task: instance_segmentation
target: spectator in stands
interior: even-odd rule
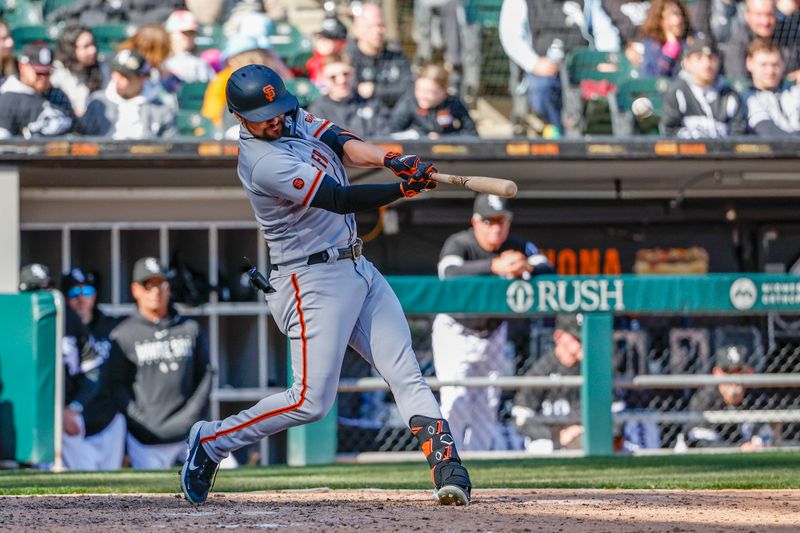
[[[531,452],[546,453],[558,448],[581,449],[581,436],[584,428],[580,422],[581,404],[581,390],[577,387],[555,386],[547,389],[521,389],[515,396],[512,410],[519,433],[525,437],[526,449]],[[527,372],[525,376],[577,376],[581,374],[580,365],[584,354],[581,342],[582,315],[561,314],[556,316],[556,323],[553,335],[554,344],[553,357],[545,355],[535,362]],[[572,419],[564,423],[547,425],[533,419],[538,416]]]
[[[15,136],[21,136],[28,138],[39,136],[56,136],[65,134],[71,130],[73,123],[73,112],[67,96],[60,90],[51,86],[50,79],[54,59],[52,49],[41,43],[34,43],[26,46],[19,57],[18,62],[19,78],[10,75],[0,88],[0,140]]]
[[[702,36],[689,38],[683,62],[683,68],[664,94],[660,128],[665,135],[686,138],[716,138],[743,134],[745,130],[744,112],[738,94],[725,83],[718,75],[720,63],[719,56],[713,43],[709,38]]]
[[[130,289],[136,302],[136,312],[117,326],[111,334],[112,346],[108,366],[112,394],[118,409],[125,414],[128,428],[127,447],[133,468],[158,469],[168,468],[185,459],[186,441],[191,424],[204,417],[208,407],[212,378],[209,357],[207,337],[196,321],[182,316],[170,307],[170,283],[165,272],[155,257],[144,257],[135,262]]]
[[[89,331],[80,318],[71,308],[67,307],[64,313],[64,333],[60,343],[64,368],[64,407],[62,416],[63,424],[63,457],[65,465],[68,469],[83,469],[82,447],[73,445],[81,442],[86,432],[86,426],[83,415],[85,408],[91,404],[100,389],[101,366],[103,361],[96,351]],[[49,290],[53,288],[49,270],[44,264],[32,263],[23,267],[20,272],[20,292]]]
[[[788,135],[797,136],[800,132],[800,85],[784,85],[782,82],[784,67],[780,46],[775,43],[758,39],[749,46],[746,64],[752,78],[752,88],[744,95],[743,99],[747,115],[747,125],[750,132],[764,136],[783,136]]]
[[[364,2],[361,7],[361,11],[354,19],[353,29],[354,41],[349,44],[347,54],[352,60],[355,75],[353,81],[356,92],[364,99],[377,98],[391,110],[402,96],[411,92],[413,87],[413,80],[408,59],[401,50],[387,45],[384,38],[386,30],[382,11],[379,5]]]
[[[0,19],[0,87],[7,77],[17,74],[13,53],[14,47],[14,41],[8,24],[2,19]]]
[[[683,4],[680,0],[653,0],[647,19],[641,28],[641,33],[644,50],[643,62],[640,68],[640,75],[650,77],[674,77],[678,72],[680,65],[680,58],[689,31],[687,14]]]
[[[141,54],[134,50],[122,49],[116,54],[111,63],[111,82],[105,90],[94,93],[91,98],[85,114],[79,122],[78,130],[85,135],[109,137],[116,140],[131,139],[146,139],[176,135],[176,117],[173,108],[165,104],[156,96],[147,96],[143,91],[149,76],[150,66]]]
[[[224,126],[226,130],[230,127],[235,127],[237,132],[239,124],[231,114],[226,112],[226,101],[225,90],[228,80],[234,71],[243,66],[250,64],[261,64],[269,67],[279,73],[284,80],[289,80],[294,77],[290,70],[270,47],[267,37],[258,38],[251,35],[234,35],[227,42],[221,58],[225,64],[225,68],[218,73],[208,85],[204,98],[201,114],[218,126]]]
[[[62,275],[61,288],[69,308],[78,315],[91,334],[92,342],[100,362],[100,377],[97,395],[82,406],[83,431],[79,434],[65,439],[64,446],[72,448],[70,455],[75,457],[70,468],[74,470],[115,470],[122,467],[125,445],[125,418],[117,409],[112,399],[107,373],[103,371],[111,350],[110,333],[119,321],[106,315],[96,307],[97,295],[94,276],[90,273],[85,273],[79,268],[74,268]]]
[[[312,56],[305,64],[309,79],[322,90],[325,86],[325,78],[322,73],[326,62],[326,58],[332,55],[337,55],[341,54],[347,45],[347,29],[341,21],[334,17],[326,17],[323,21],[320,30],[313,35],[314,48]]]
[[[735,423],[688,425],[684,442],[690,447],[722,446],[731,443],[738,445],[744,451],[751,451],[760,449],[767,443],[763,442],[762,432],[772,432],[768,424],[761,426],[746,421],[746,423]],[[687,405],[690,412],[744,410],[758,407],[763,391],[748,389],[744,385],[733,383],[698,388]],[[742,374],[751,374],[755,370],[746,364],[747,350],[745,346],[721,346],[716,353],[716,362],[711,374],[718,377]]]
[[[731,80],[744,80],[748,78],[748,72],[745,65],[748,47],[752,41],[758,38],[777,42],[781,47],[784,58],[787,78],[795,81],[800,73],[800,42],[798,38],[797,28],[792,29],[794,16],[784,20],[779,23],[776,14],[774,0],[746,0],[744,23],[737,26],[724,51],[724,66],[723,71],[726,77]]]
[[[451,93],[461,96],[462,62],[463,35],[466,28],[466,17],[462,0],[414,0],[414,24],[417,31],[413,32],[417,45],[415,59],[415,64],[421,66],[430,63],[434,60],[432,46],[432,32],[431,22],[434,12],[437,12],[441,21],[444,40],[444,55],[445,68],[449,74]]]
[[[593,31],[595,44],[598,50],[623,51],[628,59],[634,67],[639,68],[643,60],[644,49],[639,36],[641,28],[647,18],[650,2],[646,0],[603,0],[600,2],[603,11],[607,14],[613,24],[613,28],[608,32],[599,31],[595,21],[597,17],[593,15]],[[617,45],[607,45],[609,41]],[[600,28],[605,31],[606,26]]]
[[[561,115],[562,107],[562,88],[559,73],[566,52],[587,45],[588,28],[579,3],[575,2],[576,11],[565,12],[566,3],[556,0],[504,0],[501,9],[499,25],[500,41],[505,52],[526,74],[528,98],[531,109],[543,120],[555,127],[559,134],[565,132]]]
[[[47,14],[46,23],[63,23],[67,25],[77,24],[88,27],[104,24],[129,23],[137,25],[152,24],[161,24],[173,10],[184,8],[184,0],[143,0],[127,1],[105,0],[78,0],[54,10]]]
[[[117,50],[135,50],[146,60],[150,67],[149,76],[142,91],[146,97],[159,99],[165,104],[177,109],[177,99],[173,93],[177,91],[178,85],[177,80],[164,70],[164,64],[170,53],[170,36],[161,24],[141,26],[132,37],[120,43]]]
[[[429,65],[424,67],[415,81],[414,92],[400,100],[392,112],[390,125],[393,132],[413,132],[416,136],[436,139],[442,136],[459,135],[468,135],[477,136],[477,130],[464,103],[458,98],[448,94],[448,74],[444,67],[437,65]]]
[[[52,86],[62,90],[68,97],[74,112],[77,117],[83,116],[91,94],[106,87],[110,79],[110,72],[107,66],[98,60],[98,56],[93,34],[88,28],[80,26],[69,26],[63,30],[58,40],[56,58],[51,79]]]
[[[687,3],[687,9],[689,16],[690,26],[694,32],[710,35],[719,46],[723,47],[730,39],[733,33],[744,19],[744,2],[740,0],[696,0]]]
[[[333,54],[326,57],[324,66],[321,73],[321,80],[326,88],[326,92],[311,103],[308,109],[311,113],[329,120],[337,125],[358,135],[367,138],[386,136],[390,133],[389,122],[390,112],[379,99],[364,99],[353,90],[352,81],[353,73],[349,58],[338,54]]]
[[[198,82],[207,83],[212,79],[215,73],[211,66],[198,56],[195,41],[198,28],[198,24],[192,13],[185,10],[177,10],[170,15],[165,24],[165,30],[169,34],[170,46],[170,54],[164,62],[163,70],[167,77],[175,77],[179,83],[194,83]]]

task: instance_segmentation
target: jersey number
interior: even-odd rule
[[[312,161],[312,165],[323,172],[327,170],[329,164],[329,160],[325,156],[315,149],[314,148],[311,155]]]

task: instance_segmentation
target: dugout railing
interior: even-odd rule
[[[741,317],[757,317],[770,324],[775,313],[797,313],[800,309],[800,277],[788,275],[749,274],[713,274],[693,276],[552,277],[542,276],[531,281],[484,278],[461,278],[442,282],[432,277],[390,277],[390,281],[408,316],[430,315],[441,312],[462,315],[487,315],[509,317],[549,317],[557,313],[580,313],[584,315],[582,336],[585,353],[580,376],[564,376],[556,379],[546,376],[505,376],[492,379],[476,377],[446,382],[428,378],[434,390],[443,385],[511,389],[551,387],[555,384],[581,388],[581,416],[574,420],[583,424],[582,453],[590,457],[614,454],[614,425],[633,420],[645,420],[678,424],[697,421],[737,423],[750,421],[798,423],[800,419],[796,401],[773,404],[766,402],[754,411],[657,412],[652,410],[633,410],[612,414],[613,390],[620,389],[686,390],[724,383],[737,383],[766,390],[783,390],[795,396],[800,384],[800,377],[790,369],[773,368],[767,373],[721,376],[693,374],[614,376],[614,319],[622,316]],[[302,442],[335,442],[335,413],[316,425],[296,430],[290,441],[290,448],[307,449]],[[342,379],[340,394],[388,389],[381,378]],[[538,421],[545,424],[553,420],[539,416]],[[319,463],[324,457],[305,457]],[[755,354],[763,360],[765,353]]]

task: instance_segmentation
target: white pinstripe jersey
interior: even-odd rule
[[[342,215],[310,206],[324,175],[329,175],[341,185],[350,185],[342,162],[332,149],[319,139],[331,125],[330,121],[317,118],[300,108],[296,116],[297,123],[293,137],[289,135],[293,119],[287,116],[284,126],[284,136],[274,142],[256,138],[241,126],[239,143],[238,176],[247,194],[270,250],[271,264],[293,263],[321,251],[348,246],[357,236],[354,214]]]

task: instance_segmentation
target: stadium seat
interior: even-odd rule
[[[319,91],[315,85],[307,78],[301,78],[295,78],[286,82],[287,89],[297,97],[301,107],[307,107],[310,103],[312,101],[320,95]]]
[[[117,47],[121,42],[134,35],[137,29],[135,25],[123,23],[105,24],[93,26],[91,30],[94,36],[96,45],[100,54],[107,56],[113,55]]]
[[[211,121],[196,111],[180,109],[177,114],[177,124],[179,135],[206,138],[214,138],[217,133],[217,128]]]
[[[618,136],[639,135],[658,135],[660,118],[662,107],[662,96],[669,84],[669,78],[640,78],[623,81],[618,85],[614,94],[609,100],[611,107],[614,134]],[[633,101],[641,97],[647,97],[653,104],[653,114],[649,117],[641,119],[632,114],[631,107]]]
[[[44,0],[42,4],[43,17],[47,17],[51,13],[57,10],[75,3],[76,0]]]
[[[12,2],[8,1],[0,3],[0,16],[11,28],[41,24],[43,20],[41,10],[39,6],[28,0],[16,0]]]
[[[201,82],[194,83],[183,83],[178,90],[177,95],[178,105],[180,110],[195,111],[199,111],[202,107],[203,102],[207,86],[207,83]]]
[[[583,48],[578,48],[569,53],[566,64],[570,85],[577,85],[584,80],[606,80],[612,83],[616,84],[626,79],[637,77],[637,73],[623,53],[605,52]]]
[[[30,26],[20,26],[12,27],[11,32],[14,42],[14,49],[15,53],[19,53],[27,44],[38,41],[44,41],[52,47],[54,46],[59,35],[60,30],[58,26],[50,25],[32,25]]]
[[[311,56],[313,52],[311,40],[297,29],[296,27],[287,22],[276,22],[272,27],[270,35],[268,36],[270,44],[275,51],[286,63],[289,67],[302,67]]]
[[[468,24],[478,24],[482,27],[486,27],[497,28],[499,24],[500,12],[502,4],[502,0],[466,0],[464,4]]]

